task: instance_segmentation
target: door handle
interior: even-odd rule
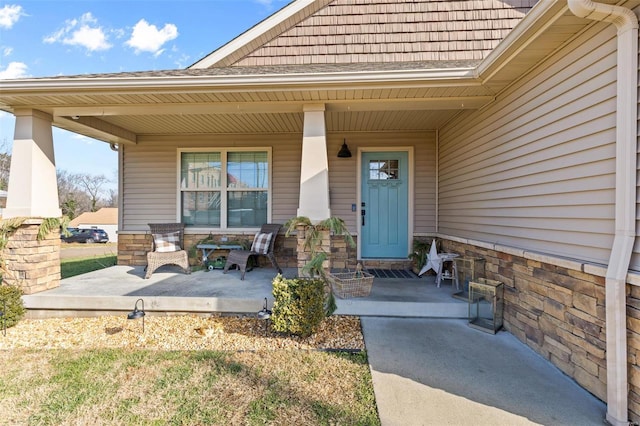
[[[366,212],[363,208],[363,210],[361,210],[361,225],[364,226],[365,226],[365,218]]]

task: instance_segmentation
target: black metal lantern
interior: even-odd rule
[[[272,311],[267,308],[267,298],[265,298],[264,301],[263,309],[258,312],[257,314],[257,318],[265,321],[265,335],[267,334],[268,320],[269,322],[272,312]]]
[[[346,143],[346,139],[344,139],[343,144],[337,155],[338,158],[350,158],[352,155]]]
[[[144,303],[143,299],[138,299],[135,304],[134,306],[134,310],[127,315],[127,319],[132,320],[138,319],[142,318],[142,331],[144,334],[144,320],[145,314],[144,307]],[[138,303],[141,302],[142,309],[138,309]]]

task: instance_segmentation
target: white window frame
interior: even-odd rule
[[[199,225],[188,228],[191,230],[197,230],[202,229],[208,232],[212,230],[235,231],[240,232],[259,229],[260,226],[249,228],[231,228],[227,226],[228,218],[227,212],[228,206],[227,191],[228,193],[227,170],[228,154],[231,152],[267,152],[268,171],[267,205],[267,223],[271,223],[272,213],[273,208],[272,203],[273,168],[272,153],[272,147],[205,147],[203,148],[181,148],[177,150],[176,182],[177,190],[176,204],[177,208],[176,214],[177,222],[181,222],[182,218],[182,196],[183,192],[203,192],[203,189],[183,190],[181,186],[181,162],[183,153],[220,153],[221,157],[221,183],[220,188],[221,196],[220,227],[205,226]],[[242,192],[263,191],[266,188],[243,188]]]

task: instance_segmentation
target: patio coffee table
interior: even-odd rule
[[[241,250],[245,248],[241,245],[225,244],[197,244],[196,248],[202,250],[202,262],[203,266],[207,267],[207,261],[210,254],[216,250]],[[209,271],[210,270],[214,269],[212,264],[208,266]]]

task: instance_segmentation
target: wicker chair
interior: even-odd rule
[[[149,225],[152,236],[152,250],[147,253],[147,263],[145,279],[150,278],[153,272],[158,268],[164,265],[173,264],[182,267],[187,274],[191,273],[188,261],[188,255],[184,248],[184,224],[180,223],[162,223],[156,224],[150,223]]]
[[[280,273],[283,273],[277,262],[274,253],[274,246],[276,238],[281,227],[279,224],[264,224],[254,239],[251,250],[231,250],[228,255],[224,268],[224,273],[226,274],[232,265],[237,265],[241,271],[241,280],[244,280],[244,278],[248,263],[250,258],[254,256],[266,256],[271,262],[274,268]],[[263,236],[267,235],[271,233],[271,237],[268,240],[268,244],[261,248],[258,240]]]

